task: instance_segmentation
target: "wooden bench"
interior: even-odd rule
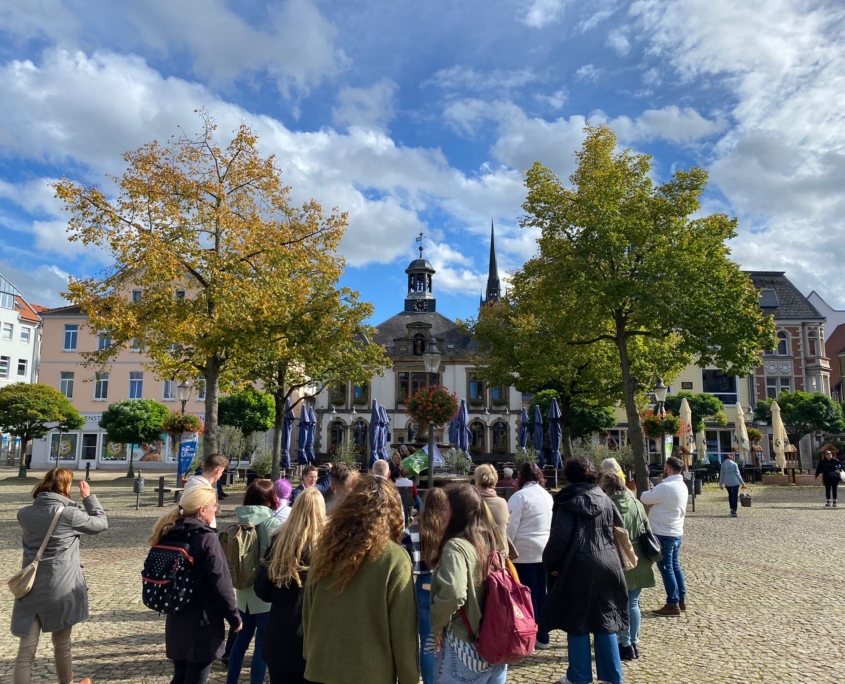
[[[159,486],[152,491],[158,493],[158,507],[164,507],[164,497],[165,493],[174,493],[174,502],[178,502],[182,492],[184,491],[184,487],[169,487],[165,486],[165,477],[161,476],[159,479]]]

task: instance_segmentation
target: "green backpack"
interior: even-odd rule
[[[233,584],[236,589],[246,589],[253,585],[258,575],[260,560],[260,547],[257,529],[253,525],[241,524],[231,524],[217,534],[224,552],[230,572]]]

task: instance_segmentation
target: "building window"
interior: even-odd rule
[[[69,399],[72,399],[73,395],[74,377],[74,372],[60,372],[60,390],[63,395]]]
[[[338,446],[342,444],[345,427],[344,422],[337,420],[331,424],[330,431],[330,446]]]
[[[368,431],[367,423],[360,419],[353,424],[353,437],[354,445],[362,449],[366,449],[367,445]]]
[[[0,339],[5,340],[13,340],[13,332],[14,326],[10,323],[4,323],[2,327],[2,335],[0,335]]]
[[[177,290],[176,289],[175,294],[176,299],[180,299],[181,300],[185,299],[185,294],[186,294],[185,290]]]
[[[111,346],[111,339],[110,334],[106,331],[98,331],[97,347],[98,351],[105,349]]]
[[[704,369],[702,372],[702,380],[703,392],[714,395],[718,398],[726,405],[732,405],[736,404],[738,400],[737,387],[737,377],[726,374],[724,371],[717,369]]]
[[[425,353],[426,347],[426,340],[424,335],[420,333],[416,333],[413,338],[413,355],[417,356],[421,356]]]
[[[485,406],[485,385],[484,381],[471,375],[468,380],[468,390],[469,402],[471,406]]]
[[[471,423],[469,427],[471,436],[469,448],[471,453],[476,454],[484,453],[485,449],[485,425],[482,423],[477,421]]]
[[[198,401],[205,401],[206,395],[206,384],[204,378],[200,378],[195,381],[196,399]]]
[[[64,342],[63,351],[77,351],[78,332],[79,326],[76,324],[65,324],[64,329]]]
[[[433,386],[438,385],[440,381],[440,377],[439,373],[428,374],[424,372],[399,372],[397,375],[397,395],[399,403],[404,403],[409,397],[414,395],[420,389],[428,385]]]
[[[143,372],[130,372],[129,393],[129,399],[141,399],[143,396]]]
[[[132,302],[135,303],[139,302],[141,299],[142,294],[142,290],[132,290]]]
[[[97,442],[98,438],[97,434],[83,434],[82,437],[81,456],[81,460],[86,461],[92,461],[96,460],[97,448]]]
[[[330,391],[330,401],[331,405],[339,407],[345,407],[347,400],[347,387],[345,383],[338,383],[331,386]]]
[[[25,377],[27,374],[27,367],[28,363],[26,359],[19,359],[17,369],[17,375],[20,377]]]
[[[11,359],[7,356],[0,356],[0,379],[7,379],[9,376],[10,363]]]
[[[107,400],[108,396],[109,373],[97,373],[95,376],[94,399],[97,400]]]
[[[777,347],[777,354],[783,356],[789,355],[788,348],[788,337],[787,332],[781,331],[777,333],[777,338],[778,342]]]
[[[176,399],[176,380],[165,380],[163,384],[163,401],[172,401]]]
[[[808,333],[808,357],[818,357],[818,338],[816,330],[811,329]]]
[[[142,341],[136,338],[132,338],[130,344],[130,352],[140,352],[142,349]]]
[[[509,388],[505,386],[492,387],[491,391],[492,405],[498,407],[508,407]]]
[[[0,293],[0,307],[8,309],[14,309],[14,295],[7,293]]]
[[[26,344],[30,344],[31,334],[31,328],[22,325],[20,333],[20,342]]]
[[[777,399],[780,393],[791,391],[791,377],[780,376],[782,377],[766,377],[766,393],[767,399]]]
[[[492,438],[493,442],[492,447],[492,451],[495,453],[503,454],[508,452],[508,425],[504,422],[498,421],[493,425],[492,432]]]
[[[368,383],[363,385],[353,385],[353,403],[356,405],[368,405],[369,395],[369,387]]]

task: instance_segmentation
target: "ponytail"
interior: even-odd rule
[[[151,535],[148,540],[150,546],[157,546],[170,530],[181,515],[181,510],[178,504],[176,504],[158,518],[155,524]]]

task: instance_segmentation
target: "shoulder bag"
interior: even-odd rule
[[[26,596],[32,590],[40,560],[53,533],[61,515],[66,507],[61,505],[54,516],[43,541],[33,561],[7,580],[8,587],[15,599],[20,599]]]
[[[627,532],[624,528],[617,526],[612,526],[614,541],[623,570],[627,571],[636,567],[638,560]]]
[[[656,563],[662,560],[663,556],[662,551],[662,546],[656,536],[645,524],[640,511],[640,506],[639,502],[635,500],[634,504],[640,524],[640,534],[639,539],[645,555],[651,562]]]

